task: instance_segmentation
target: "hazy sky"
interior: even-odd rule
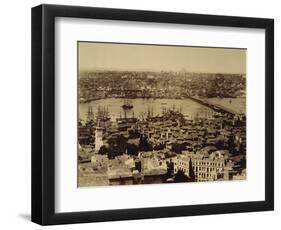
[[[79,42],[78,45],[79,71],[88,70],[139,70],[162,71],[180,71],[184,70],[190,72],[230,73],[246,73],[246,49],[205,48],[195,47],[171,46],[140,45],[136,45],[105,43]]]

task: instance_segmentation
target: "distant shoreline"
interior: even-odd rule
[[[247,99],[244,97],[223,97],[225,98],[217,97],[209,97],[211,98],[203,97],[180,97],[182,98],[174,97],[139,97],[124,97],[118,96],[120,97],[101,97],[99,98],[85,99],[82,103],[79,98],[79,104],[84,104],[89,103],[93,101],[109,99],[114,99],[112,98],[119,99],[145,99],[149,100],[162,99],[168,99],[181,100],[195,98],[201,100],[206,100],[219,99],[217,100],[226,99],[230,99],[228,100],[235,99],[233,100],[243,98]]]

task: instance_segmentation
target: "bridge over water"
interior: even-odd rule
[[[202,99],[194,97],[190,97],[192,96],[188,97],[189,99],[194,101],[200,104],[210,108],[217,112],[221,112],[226,113],[233,115],[245,115],[244,113],[240,113],[232,109],[222,105],[219,105],[215,103]]]

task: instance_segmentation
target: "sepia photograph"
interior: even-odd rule
[[[77,95],[78,99],[77,114],[77,148],[78,154],[77,159],[78,187],[175,183],[238,181],[247,179],[246,128],[246,60],[247,50],[243,48],[178,46],[172,45],[111,43],[88,41],[77,41],[78,66],[77,73],[78,84]]]
[[[239,213],[274,211],[274,87],[274,19],[265,17],[231,16],[231,12],[222,15],[202,14],[198,12],[189,13],[182,6],[182,11],[170,12],[149,6],[141,10],[137,7],[116,8],[111,7],[72,6],[42,4],[32,8],[31,39],[31,166],[31,220],[40,225],[77,224],[93,222],[134,220]],[[227,220],[222,222],[220,226],[230,226]],[[245,218],[251,228],[252,223],[246,214]],[[9,95],[12,87],[6,87]],[[11,135],[6,135],[10,141]]]

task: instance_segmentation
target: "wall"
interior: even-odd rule
[[[0,213],[1,219],[0,226],[4,229],[16,228],[25,229],[38,229],[38,226],[30,222],[30,161],[30,111],[31,107],[30,100],[30,8],[42,2],[34,0],[24,1],[1,1],[1,35],[0,50],[1,64],[0,91],[1,111],[0,115],[1,171],[1,182]],[[134,1],[127,0],[125,1],[103,0],[89,1],[84,0],[68,1],[59,0],[45,2],[56,4],[83,5],[104,7],[140,9],[215,14],[275,18],[275,60],[280,60],[281,49],[280,44],[280,11],[279,1],[268,0],[260,1],[246,1],[242,0],[230,1],[219,0],[205,1],[200,0],[194,1],[167,0],[163,1],[150,0]],[[276,168],[275,174],[276,212],[266,212],[208,216],[200,217],[186,217],[167,219],[144,220],[120,222],[76,225],[67,226],[71,229],[90,229],[94,227],[98,229],[129,229],[162,228],[166,229],[175,228],[202,229],[206,228],[210,229],[265,228],[276,226],[281,218],[281,207],[280,196],[281,184],[280,180],[281,168]],[[280,78],[276,77],[280,74],[280,67],[276,64],[275,71],[275,83],[276,91],[275,101],[276,118],[281,117],[281,111],[277,101],[281,95],[277,90],[281,85]],[[281,146],[278,140],[281,136],[280,119],[275,121],[276,133],[275,163],[276,167],[281,159],[280,152]],[[55,229],[62,229],[66,226],[56,226]]]

